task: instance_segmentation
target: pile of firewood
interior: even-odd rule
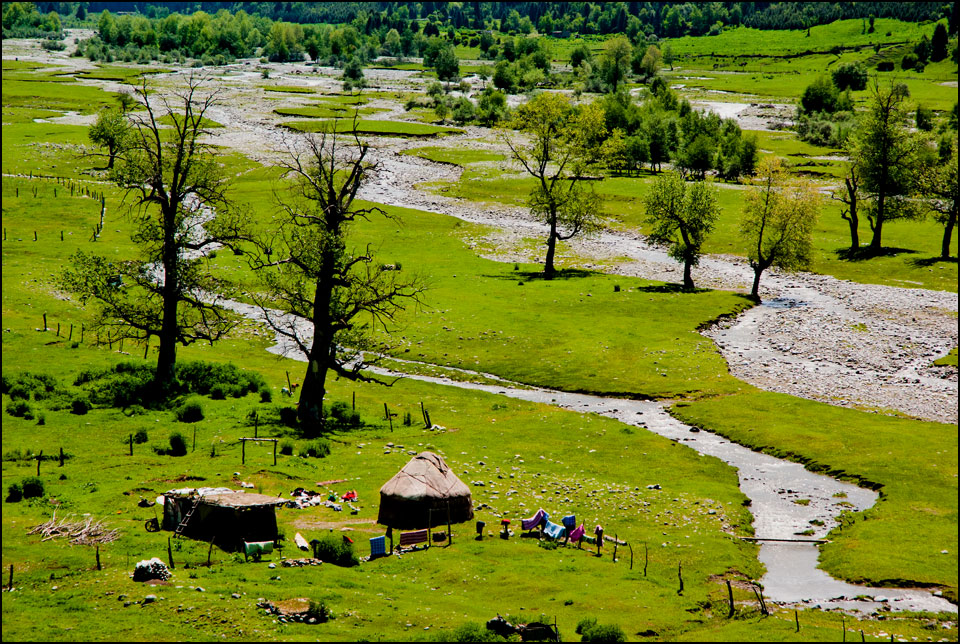
[[[101,521],[95,521],[91,516],[81,521],[69,521],[65,519],[57,519],[55,512],[52,519],[36,526],[28,531],[29,535],[43,534],[41,541],[45,541],[60,537],[68,537],[72,545],[92,545],[111,542],[119,538],[120,534],[117,529],[107,529]]]

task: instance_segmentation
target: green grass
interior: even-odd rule
[[[862,261],[842,260],[838,254],[849,246],[849,227],[840,216],[840,203],[825,198],[819,221],[814,231],[814,250],[813,271],[849,280],[898,286],[930,288],[957,292],[957,263],[937,261],[943,229],[931,220],[916,222],[898,222],[884,228],[884,246],[892,250],[890,254]],[[468,168],[458,184],[432,184],[435,190],[447,195],[479,202],[496,202],[523,207],[533,186],[533,179],[512,177],[504,178],[489,170]],[[608,225],[649,234],[649,225],[645,221],[643,198],[652,182],[652,174],[645,173],[639,177],[612,177],[596,183],[595,189],[606,198],[605,210],[610,216]],[[716,227],[704,244],[704,252],[744,255],[745,251],[738,232],[745,191],[736,185],[718,184],[718,201],[721,211]],[[839,164],[830,162],[828,166],[810,166],[800,155],[815,147],[793,142],[787,135],[770,133],[760,139],[760,148],[773,147],[780,153],[787,152],[786,159],[799,170],[827,171],[834,176],[842,170]],[[865,222],[861,222],[861,243],[869,242],[870,232]],[[956,255],[956,235],[950,253]]]
[[[945,356],[934,361],[933,365],[942,366],[949,366],[958,367],[958,348],[955,347]]]
[[[854,19],[837,21],[829,24],[814,26],[809,30],[809,38],[806,30],[779,30],[775,32],[744,27],[725,30],[717,36],[705,37],[688,36],[669,40],[676,57],[712,55],[720,53],[726,56],[777,55],[781,56],[806,52],[828,53],[834,46],[839,45],[844,48],[871,46],[876,43],[885,44],[918,41],[922,35],[932,36],[934,26],[910,23],[888,18],[878,18],[875,23],[875,33],[862,33],[862,21]]]
[[[955,426],[859,412],[769,392],[747,391],[734,396],[673,406],[673,413],[685,421],[717,432],[735,442],[779,456],[803,462],[807,467],[880,487],[881,497],[877,504],[861,516],[847,518],[839,531],[831,532],[831,542],[822,547],[821,566],[832,574],[855,580],[890,580],[894,583],[940,585],[954,602],[957,597],[957,563],[956,542],[957,508],[957,434]],[[887,548],[878,549],[875,544],[886,542]]]
[[[413,137],[433,137],[448,134],[458,134],[464,131],[459,129],[425,124],[399,121],[358,120],[355,131],[359,134],[386,136]],[[312,132],[329,131],[335,122],[336,132],[354,132],[354,126],[352,121],[347,119],[336,121],[318,119],[314,121],[290,121],[282,123],[286,127],[301,132]]]
[[[107,65],[98,65],[96,69],[77,72],[72,74],[74,77],[81,78],[112,81],[135,85],[139,85],[145,75],[148,75],[171,72],[171,69],[155,67],[134,67]]]
[[[302,94],[312,94],[316,93],[316,89],[312,87],[300,86],[269,85],[271,86],[263,86],[264,91],[271,92],[293,93]]]
[[[438,162],[464,165],[472,163],[506,161],[504,154],[488,151],[457,148],[455,149],[432,146],[404,150],[402,153],[419,157]]]
[[[326,119],[335,118],[341,118],[352,119],[355,113],[362,115],[367,115],[379,112],[386,111],[384,108],[372,108],[366,107],[355,110],[351,108],[320,104],[316,106],[307,106],[278,108],[273,111],[280,116],[307,118],[322,118]]]
[[[50,79],[42,79],[38,82],[23,80],[8,80],[4,78],[2,89],[2,98],[5,123],[7,110],[12,108],[43,109],[59,111],[71,111],[84,114],[93,113],[104,107],[116,106],[116,94],[106,92],[98,88],[67,82],[46,82]]]

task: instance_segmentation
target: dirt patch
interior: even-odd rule
[[[374,519],[348,519],[341,521],[328,521],[314,520],[304,517],[294,521],[294,527],[300,530],[333,530],[352,529],[352,526],[371,525],[377,524]]]

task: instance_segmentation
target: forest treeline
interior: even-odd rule
[[[221,10],[279,21],[303,24],[351,24],[366,36],[378,31],[386,24],[388,28],[419,30],[409,21],[428,22],[439,27],[493,29],[505,32],[573,35],[610,34],[626,33],[632,37],[639,33],[661,37],[695,36],[718,33],[725,28],[742,25],[760,29],[802,29],[843,19],[893,18],[910,22],[933,21],[946,17],[950,19],[951,32],[956,32],[956,3],[918,2],[900,3],[878,2],[755,2],[667,3],[663,2],[260,2],[34,2],[39,15],[82,16],[90,12],[139,13],[149,18],[163,18],[175,13],[187,15],[199,12],[214,14]],[[16,24],[8,23],[5,9],[3,26],[4,36],[16,35]]]

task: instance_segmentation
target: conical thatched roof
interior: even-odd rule
[[[399,529],[418,529],[440,525],[446,524],[448,520],[452,523],[459,523],[473,519],[471,491],[454,473],[441,457],[431,452],[422,452],[413,458],[393,477],[383,485],[380,491],[381,502],[379,510],[378,523]]]

